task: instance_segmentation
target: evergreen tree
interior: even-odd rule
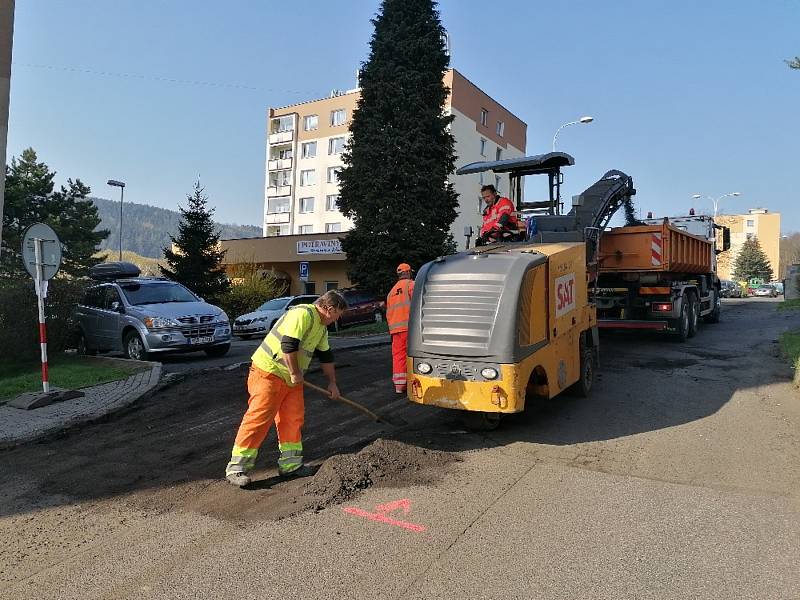
[[[54,172],[44,163],[39,161],[34,150],[29,148],[24,151],[19,159],[12,157],[11,166],[6,168],[5,207],[3,217],[3,246],[0,258],[0,275],[15,276],[26,273],[21,258],[21,244],[24,231],[29,225],[40,222],[50,225],[58,235],[62,245],[62,272],[72,276],[85,276],[89,268],[102,260],[95,257],[98,246],[109,234],[108,230],[94,231],[102,222],[93,203],[85,199],[91,190],[79,180],[68,179],[67,185],[54,192]]]
[[[455,166],[454,140],[448,128],[453,117],[444,113],[448,90],[442,82],[449,61],[444,44],[444,32],[433,0],[384,0],[377,16],[372,22],[375,28],[370,44],[370,54],[360,73],[361,94],[350,127],[351,137],[343,157],[344,166],[340,173],[340,210],[354,222],[354,227],[341,242],[351,264],[350,279],[362,288],[384,294],[396,280],[395,268],[402,261],[417,268],[438,256],[456,251],[449,228],[457,215],[458,197],[448,179]]]
[[[188,208],[179,207],[181,215],[177,237],[169,236],[176,249],[164,248],[163,252],[168,266],[160,268],[164,276],[181,283],[200,296],[212,302],[216,302],[228,288],[229,283],[221,264],[225,253],[219,247],[220,236],[212,217],[215,210],[207,208],[208,199],[198,181],[195,185],[194,194],[187,197]]]
[[[773,270],[767,257],[763,251],[756,237],[754,237],[745,241],[736,259],[734,270],[734,276],[737,280],[742,281],[750,280],[752,278],[761,278],[770,282],[773,278]]]

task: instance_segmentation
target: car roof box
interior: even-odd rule
[[[97,264],[89,269],[89,275],[91,279],[98,280],[111,280],[127,278],[138,277],[141,273],[140,269],[133,263],[121,261],[123,262],[109,262]]]

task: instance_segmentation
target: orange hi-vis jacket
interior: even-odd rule
[[[414,285],[414,281],[410,279],[400,279],[394,286],[388,295],[386,304],[387,308],[387,323],[391,334],[408,331],[408,325],[410,310],[411,299],[413,294]]]
[[[508,197],[500,197],[496,202],[485,210],[483,216],[483,224],[480,230],[481,236],[495,229],[502,229],[498,222],[503,215],[509,215],[509,220],[506,227],[511,230],[516,230],[518,227],[518,220],[515,214],[515,209],[513,204]]]

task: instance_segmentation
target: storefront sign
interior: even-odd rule
[[[341,242],[339,239],[331,239],[327,240],[306,240],[297,242],[297,255],[308,254],[327,254],[342,253]]]

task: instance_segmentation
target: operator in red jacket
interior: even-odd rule
[[[515,213],[515,208],[510,199],[499,195],[494,185],[482,185],[481,192],[482,198],[486,203],[486,207],[483,213],[483,223],[476,245],[488,242],[502,241],[505,233],[517,234],[518,228],[518,220]]]

